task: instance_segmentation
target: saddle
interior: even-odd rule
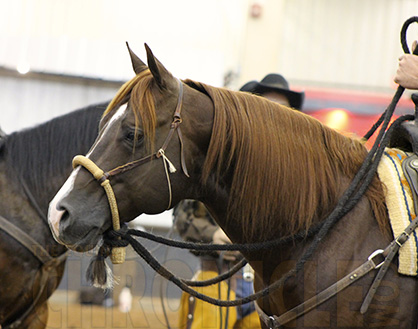
[[[418,93],[413,93],[411,98],[415,105],[415,119],[410,121],[404,121],[397,129],[393,131],[388,147],[400,149],[411,154],[409,157],[402,162],[402,169],[413,193],[412,193],[415,211],[418,212]]]
[[[398,128],[393,131],[388,147],[393,148],[397,148],[402,150],[406,152],[411,152],[418,155],[418,93],[414,93],[411,97],[415,105],[415,119],[411,121],[404,121]]]

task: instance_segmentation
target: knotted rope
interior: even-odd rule
[[[72,164],[74,168],[80,165],[87,169],[100,184],[104,189],[108,200],[111,212],[112,218],[113,230],[118,231],[120,228],[120,221],[118,208],[116,198],[113,191],[109,181],[103,171],[91,160],[84,156],[78,155],[74,157]],[[124,262],[126,253],[125,248],[122,246],[118,247],[112,248],[111,253],[111,260],[113,264],[121,264]]]

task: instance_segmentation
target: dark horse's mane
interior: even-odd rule
[[[211,139],[203,170],[203,184],[212,175],[219,184],[223,181],[225,173],[232,174],[228,214],[230,218],[240,218],[246,231],[243,233],[249,238],[256,236],[261,239],[268,233],[262,227],[275,227],[285,235],[291,235],[301,230],[306,230],[316,221],[328,215],[337,202],[339,187],[353,178],[367,154],[367,149],[359,140],[347,137],[324,125],[312,117],[257,96],[215,87],[185,79],[187,85],[208,95],[214,104],[215,113]],[[122,87],[105,112],[110,113],[129,94],[135,116],[142,118],[144,135],[154,137],[156,116],[151,89],[153,77],[146,69]],[[387,216],[382,185],[376,176],[366,194],[376,218],[381,228],[387,230]]]
[[[72,157],[78,154],[85,154],[93,143],[98,133],[98,125],[102,114],[108,103],[101,103],[83,108],[58,117],[37,126],[12,133],[6,136],[3,147],[7,164],[7,168],[21,177],[33,194],[41,197],[47,195],[46,188],[58,188],[62,183],[62,179],[54,182],[54,177],[64,177],[69,174],[69,169],[71,165]]]

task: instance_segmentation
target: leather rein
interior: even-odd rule
[[[360,309],[360,314],[365,314],[379,286],[395,256],[403,245],[409,238],[410,234],[418,227],[418,217],[416,217],[400,235],[387,246],[384,250],[379,249],[373,252],[363,264],[358,267],[353,271],[335,283],[311,298],[279,316],[273,315],[269,315],[263,311],[256,301],[255,304],[256,310],[260,318],[266,325],[269,329],[277,329],[286,324],[309,312],[316,307],[320,305],[370,272],[375,269],[379,269],[377,274],[364,299]]]

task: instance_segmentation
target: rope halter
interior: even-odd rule
[[[125,172],[137,167],[154,159],[162,159],[167,180],[168,186],[169,200],[167,209],[171,209],[172,199],[172,189],[169,174],[176,172],[176,168],[168,158],[165,153],[167,147],[175,132],[177,132],[180,141],[181,165],[183,172],[188,178],[189,176],[184,157],[182,135],[180,129],[180,124],[182,123],[181,114],[183,95],[183,85],[179,79],[179,92],[178,101],[169,132],[162,146],[157,152],[117,167],[107,172],[105,172],[100,168],[90,159],[82,155],[75,156],[73,160],[73,168],[81,166],[88,170],[104,189],[109,202],[112,218],[113,230],[118,231],[120,228],[120,221],[118,208],[116,198],[114,192],[110,183],[109,178]],[[124,262],[125,258],[125,247],[112,247],[111,260],[113,264],[120,264]]]

